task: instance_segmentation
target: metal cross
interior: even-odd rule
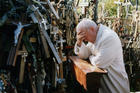
[[[57,42],[60,43],[61,47],[62,50],[63,48],[63,43],[67,41],[65,40],[63,40],[62,36],[61,36],[59,41]]]
[[[22,57],[24,61],[25,62],[26,62],[26,58],[28,55],[28,53],[24,52],[26,53],[23,53]]]
[[[42,17],[42,22],[44,26],[45,30],[48,30],[47,24],[46,26],[47,20],[43,18]]]

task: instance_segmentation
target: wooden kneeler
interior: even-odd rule
[[[71,56],[69,57],[72,61],[72,68],[74,72],[74,74],[76,78],[76,79],[80,84],[81,85],[83,86],[85,90],[89,93],[98,93],[98,92],[100,85],[100,79],[102,76],[102,75],[107,73],[107,71],[103,70],[92,65],[88,62],[79,58],[80,57],[75,56]]]

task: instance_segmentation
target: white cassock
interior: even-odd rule
[[[127,74],[125,70],[125,68],[123,58],[123,53],[122,49],[121,42],[117,34],[109,28],[103,25],[100,25],[97,35],[96,40],[94,44],[90,42],[89,41],[87,45],[86,46],[83,42],[81,46],[82,47],[78,47],[76,43],[75,46],[75,50],[74,48],[75,54],[77,54],[80,58],[85,59],[89,58],[90,61],[92,65],[96,65],[97,67],[105,69],[108,71],[107,75],[103,75],[103,77],[101,80],[101,88],[99,89],[99,93],[130,93],[129,82]]]

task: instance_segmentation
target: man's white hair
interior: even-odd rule
[[[89,19],[85,18],[83,19],[82,19],[76,27],[76,29],[77,33],[80,29],[81,28],[90,29],[88,28],[92,27],[96,28],[97,26],[97,24],[93,21]]]

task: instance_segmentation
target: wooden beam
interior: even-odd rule
[[[94,93],[92,92],[97,93],[98,93],[98,90],[100,86],[100,79],[102,76],[102,75],[107,73],[108,72],[97,67],[92,65],[88,62],[79,58],[80,57],[75,56],[71,56],[69,57],[72,61],[72,66],[74,73],[75,76],[77,81],[79,82],[81,86],[83,86],[86,91],[88,91],[88,93]]]

